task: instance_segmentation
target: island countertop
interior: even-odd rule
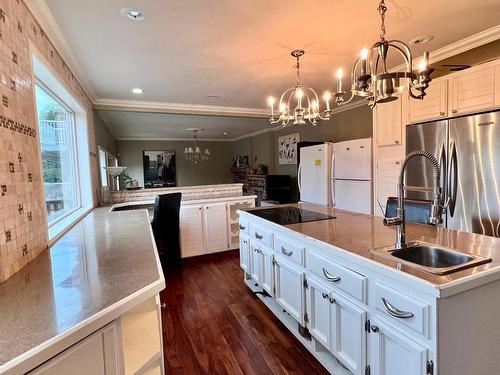
[[[392,259],[378,254],[371,250],[383,247],[393,245],[395,241],[395,227],[388,227],[384,225],[381,217],[334,209],[313,204],[300,203],[281,206],[296,207],[327,214],[336,218],[334,219],[307,222],[282,226],[271,222],[265,222],[271,225],[281,227],[299,234],[315,242],[319,245],[324,244],[331,245],[341,250],[386,266],[395,269],[397,262],[397,257]],[[486,283],[500,278],[500,239],[493,237],[457,231],[444,228],[406,222],[407,241],[421,241],[449,248],[459,252],[491,258],[491,262],[483,264],[444,275],[434,275],[403,264],[401,271],[433,285],[438,291],[438,295],[443,296],[453,294],[469,286]],[[271,207],[258,207],[245,210],[249,214],[256,210],[265,209]]]
[[[97,208],[87,215],[65,234],[50,248],[0,286],[0,373],[24,373],[57,353],[55,347],[69,346],[115,319],[128,310],[157,294],[166,286],[157,254],[146,210],[115,212],[108,212],[110,208]]]

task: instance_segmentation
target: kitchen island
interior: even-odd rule
[[[332,374],[391,374],[417,375],[430,374],[453,375],[488,375],[498,373],[500,359],[497,354],[500,332],[497,322],[500,317],[500,239],[417,224],[406,223],[408,241],[418,240],[475,256],[489,258],[489,262],[443,275],[429,273],[375,250],[395,242],[395,229],[383,225],[381,218],[308,204],[286,205],[328,215],[331,219],[282,225],[258,216],[256,211],[267,208],[250,209],[240,214],[241,237],[240,260],[245,282],[304,345]]]
[[[24,373],[49,375],[56,374],[88,375],[135,374],[147,373],[160,375],[164,373],[159,292],[166,287],[146,210],[121,212],[109,212],[109,208],[98,208],[91,212],[59,239],[56,243],[8,280],[0,285],[0,374],[20,374]]]

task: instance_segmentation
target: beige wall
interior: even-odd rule
[[[105,123],[100,116],[97,111],[93,111],[93,117],[95,132],[95,139],[96,145],[101,147],[105,150],[115,156],[118,152],[118,146],[117,141]]]
[[[0,0],[0,8],[2,12],[0,19],[1,36],[0,41],[0,70],[2,77],[0,88],[2,99],[0,103],[0,282],[7,279],[47,248],[48,242],[48,231],[46,218],[39,148],[39,137],[36,117],[33,79],[31,42],[60,80],[87,111],[89,129],[90,155],[92,171],[94,202],[97,198],[97,164],[92,111],[92,104],[79,84],[26,6],[23,1]]]
[[[233,156],[231,143],[222,141],[218,142],[210,142],[200,141],[199,145],[201,149],[208,148],[211,153],[210,159],[196,164],[190,161],[185,160],[184,152],[184,148],[194,145],[192,141],[118,141],[119,164],[127,167],[126,173],[133,178],[138,180],[140,186],[144,186],[143,163],[143,151],[148,150],[174,150],[176,154],[177,186],[189,186],[205,184],[229,183],[233,181],[230,171]]]

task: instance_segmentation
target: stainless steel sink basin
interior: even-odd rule
[[[385,248],[374,251],[378,253],[386,254],[399,259],[401,263],[420,269],[433,274],[446,274],[485,263],[490,262],[492,258],[486,258],[481,256],[466,254],[446,248],[439,247],[434,245],[420,242],[413,242],[403,249]]]

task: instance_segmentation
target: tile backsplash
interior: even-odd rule
[[[94,196],[94,202],[97,202],[97,163],[91,102],[75,77],[47,37],[45,33],[22,0],[0,0],[0,187],[0,283],[7,279],[47,248],[48,239],[40,155],[33,85],[33,76],[30,49],[30,41],[50,64],[67,88],[87,110],[89,131],[90,151]]]

